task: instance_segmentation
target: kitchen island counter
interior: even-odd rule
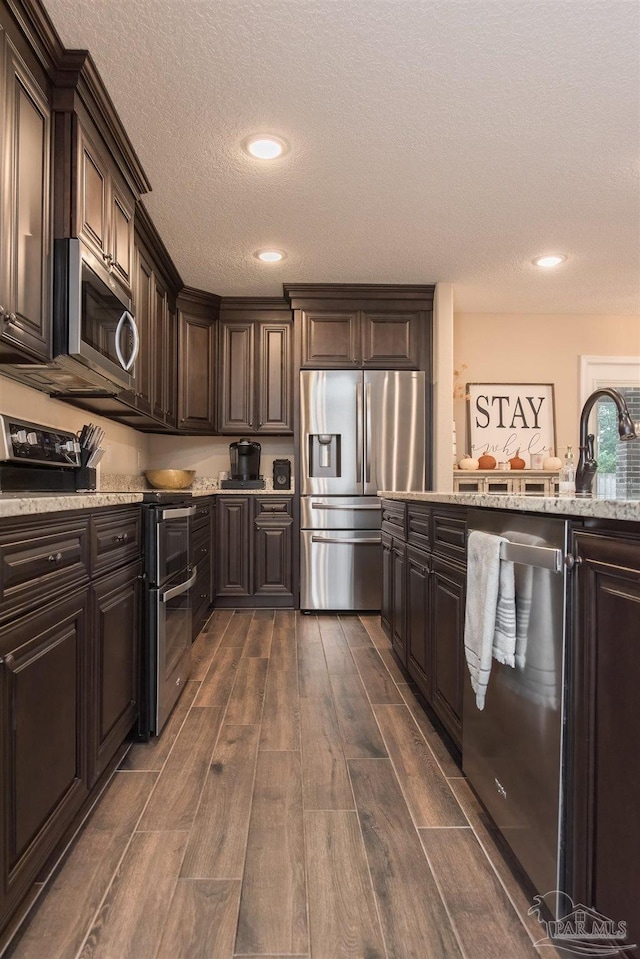
[[[386,500],[417,501],[438,504],[448,504],[479,508],[532,512],[567,516],[640,522],[640,500],[619,500],[594,497],[590,498],[572,497],[545,497],[491,493],[463,493],[427,491],[423,492],[391,491],[379,491],[377,495]]]

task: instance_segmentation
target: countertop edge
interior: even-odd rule
[[[551,514],[570,517],[582,517],[640,522],[640,500],[616,500],[592,498],[564,497],[545,497],[490,493],[463,493],[427,491],[423,492],[391,491],[382,490],[377,493],[383,499],[439,503],[474,507]]]

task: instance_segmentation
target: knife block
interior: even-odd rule
[[[97,476],[95,468],[88,468],[87,463],[93,451],[82,448],[80,455],[80,466],[75,471],[75,488],[77,492],[84,491],[95,491],[97,483]]]

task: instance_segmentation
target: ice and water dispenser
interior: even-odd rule
[[[341,475],[340,468],[341,446],[341,434],[319,433],[315,434],[308,434],[309,450],[309,476],[314,477],[337,477]]]

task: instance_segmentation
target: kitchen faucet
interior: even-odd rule
[[[613,400],[618,411],[618,428],[620,439],[624,441],[636,439],[637,435],[625,399],[618,390],[608,387],[603,387],[592,392],[585,402],[580,417],[580,436],[579,459],[575,477],[575,491],[577,496],[591,496],[593,479],[597,469],[597,462],[594,455],[594,434],[588,433],[588,421],[590,413],[594,405],[600,397],[608,397]]]

